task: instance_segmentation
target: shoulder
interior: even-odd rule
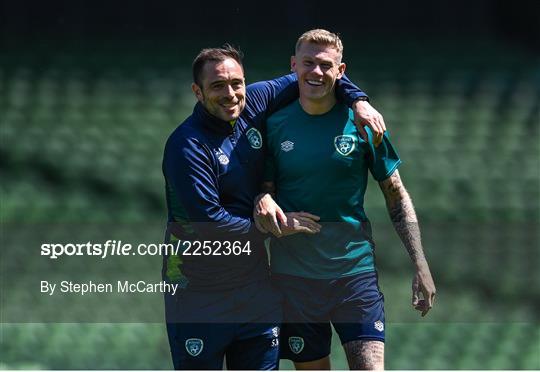
[[[297,81],[296,74],[290,74],[270,80],[261,81],[248,85],[246,89],[246,95],[247,99],[246,108],[256,114],[266,111],[272,106],[281,100],[290,101],[285,97],[297,97],[298,85],[294,83]]]
[[[191,116],[190,116],[173,131],[167,140],[165,147],[165,154],[172,152],[176,153],[188,149],[196,149],[201,148],[206,141],[202,129],[196,123]]]
[[[347,107],[346,108],[346,109],[348,113],[348,119],[347,126],[350,130],[352,132],[357,135],[359,140],[361,143],[365,143],[364,139],[361,136],[354,122],[354,113],[352,109]],[[366,132],[368,140],[367,143],[371,145],[373,145],[373,133],[369,126],[366,125],[363,127]],[[386,133],[385,131],[385,135],[386,137]]]
[[[259,95],[264,94],[271,92],[272,88],[268,81],[261,81],[253,83],[252,83],[246,86],[246,95],[248,98],[257,98]]]
[[[260,81],[247,85],[246,92],[247,96],[255,99],[263,96],[275,94],[281,88],[296,81],[295,74],[290,74],[272,80]]]
[[[340,107],[339,108],[341,112],[345,112],[345,116],[346,114],[348,117],[349,122],[354,123],[354,113],[352,109],[343,104],[339,103]]]
[[[255,115],[259,112],[265,110],[267,105],[267,101],[266,97],[270,97],[273,93],[274,90],[271,84],[267,81],[262,81],[250,84],[246,88],[246,106],[243,114],[249,114],[250,117]]]

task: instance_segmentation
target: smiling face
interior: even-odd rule
[[[341,62],[341,55],[335,47],[325,44],[310,42],[302,42],[297,49],[295,56],[291,57],[291,67],[293,71],[297,73],[301,100],[308,101],[312,103],[334,102],[335,99],[334,94],[335,81],[343,76],[345,69],[345,64]]]
[[[201,102],[208,112],[220,119],[231,122],[238,119],[245,106],[245,98],[246,92],[243,68],[238,62],[231,58],[216,62],[211,61],[206,62],[202,70],[200,85],[193,83],[191,87],[199,102]]]

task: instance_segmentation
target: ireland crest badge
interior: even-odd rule
[[[355,139],[353,135],[339,135],[341,136],[336,136],[334,140],[334,144],[335,148],[340,155],[346,156],[353,152],[355,148]]]
[[[301,337],[289,337],[288,341],[290,349],[294,354],[300,354],[304,347],[304,339]]]
[[[202,340],[197,338],[191,338],[186,340],[185,345],[186,350],[191,356],[195,357],[199,355],[202,351],[204,346],[204,344]]]
[[[247,138],[252,148],[256,149],[260,149],[262,146],[263,141],[262,138],[261,133],[255,128],[250,128],[246,133]]]

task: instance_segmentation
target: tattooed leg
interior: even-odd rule
[[[357,340],[355,341],[350,341],[343,345],[347,358],[350,370],[384,370],[384,343],[380,341],[367,341]]]

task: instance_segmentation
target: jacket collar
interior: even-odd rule
[[[227,121],[220,119],[209,113],[203,105],[198,101],[194,108],[193,115],[199,123],[200,122],[203,127],[212,132],[221,134],[225,135],[229,135],[233,133],[233,126]]]

